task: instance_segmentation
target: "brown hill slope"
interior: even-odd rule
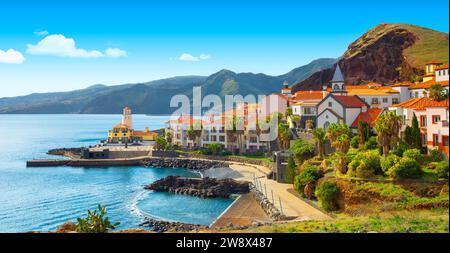
[[[449,38],[448,34],[430,29],[412,25],[402,24],[380,24],[367,32],[351,44],[339,61],[340,66],[345,76],[347,82],[353,84],[360,84],[368,82],[375,82],[391,84],[398,81],[404,81],[409,80],[418,75],[422,75],[425,63],[432,60],[437,60],[448,63],[449,59]],[[306,90],[312,89],[315,90],[321,89],[322,85],[327,83],[331,80],[335,67],[327,69],[315,73],[308,78],[294,85],[293,91]]]

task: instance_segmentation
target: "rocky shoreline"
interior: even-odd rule
[[[209,227],[204,225],[188,224],[189,223],[174,222],[158,220],[152,218],[146,217],[145,216],[145,221],[138,225],[140,226],[150,230],[156,232],[160,233],[169,231],[178,232],[186,232],[202,230],[208,229]]]
[[[205,198],[229,198],[233,194],[244,194],[250,191],[250,182],[243,182],[228,178],[224,179],[204,178],[182,178],[178,176],[167,176],[167,177],[156,181],[151,184],[144,187],[144,189],[157,191],[160,192],[169,192],[177,194],[182,194]]]
[[[202,171],[202,170],[206,170],[211,168],[224,167],[228,167],[229,165],[228,163],[219,161],[203,160],[190,159],[172,158],[146,158],[142,160],[142,165],[146,167],[164,167],[183,168]]]

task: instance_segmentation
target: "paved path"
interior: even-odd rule
[[[288,191],[294,187],[290,184],[282,184],[275,181],[267,179],[266,175],[270,170],[263,166],[234,163],[230,163],[230,168],[240,173],[240,176],[234,178],[238,180],[246,180],[252,182],[254,181],[254,176],[258,178],[261,192],[267,192],[268,198],[272,201],[272,191],[274,198],[275,205],[278,209],[282,209],[285,216],[293,218],[295,220],[318,220],[331,219],[331,217],[307,203]],[[281,201],[281,208],[280,205],[280,199]]]
[[[231,223],[234,227],[245,226],[251,226],[254,220],[261,223],[271,222],[271,220],[268,216],[255,200],[252,193],[248,193],[240,196],[240,198],[235,201],[232,206],[229,207],[210,227],[214,229],[221,228],[225,228]]]

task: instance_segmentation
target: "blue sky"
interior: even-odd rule
[[[339,57],[346,49],[349,44],[369,29],[381,23],[409,23],[447,32],[449,20],[448,1],[436,0],[429,6],[423,1],[353,1],[349,0],[333,1],[232,1],[169,1],[81,1],[0,1],[0,84],[1,88],[0,97],[22,95],[34,92],[61,91],[76,89],[99,83],[110,85],[125,83],[142,82],[179,75],[209,75],[224,68],[239,72],[249,72],[279,75],[320,57]]]

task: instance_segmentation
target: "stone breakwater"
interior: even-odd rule
[[[158,220],[147,217],[145,217],[145,221],[138,225],[140,226],[151,230],[159,233],[168,231],[181,232],[185,232],[203,230],[208,229],[208,226],[192,224],[178,222],[174,222]]]
[[[51,149],[47,151],[47,154],[52,155],[56,155],[74,157],[78,157],[78,159],[81,155],[82,150],[83,148],[79,147],[81,148],[61,148]]]
[[[160,192],[169,192],[177,194],[182,194],[205,198],[219,198],[217,197],[227,198],[234,194],[244,194],[250,192],[249,182],[237,181],[229,178],[225,179],[203,178],[199,179],[195,178],[183,178],[176,176],[168,176],[168,177],[158,180],[151,184],[144,187],[144,189],[157,191]]]
[[[197,170],[201,171],[206,170],[211,168],[224,167],[228,167],[229,165],[228,163],[220,161],[201,160],[193,159],[168,158],[144,158],[142,161],[142,165],[146,167],[164,167],[183,168]]]
[[[250,188],[252,192],[254,192],[255,199],[267,215],[273,220],[278,221],[287,220],[287,217],[284,215],[282,213],[267,197],[252,184],[250,184]]]

